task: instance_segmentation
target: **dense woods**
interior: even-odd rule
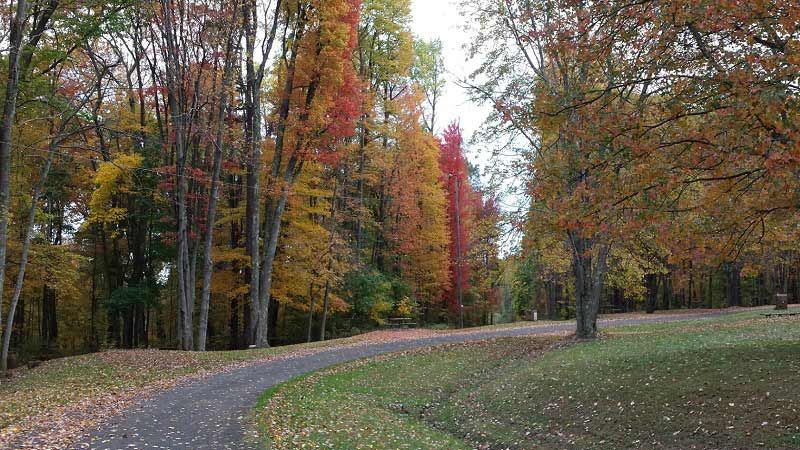
[[[496,164],[484,175],[465,158],[466,141],[456,117],[442,117],[438,103],[446,93],[442,43],[417,39],[410,30],[410,0],[16,0],[2,8],[4,104],[0,129],[0,312],[3,325],[3,361],[57,356],[109,348],[241,349],[343,336],[378,327],[391,317],[410,317],[426,325],[470,326],[529,317],[533,310],[551,318],[577,318],[579,337],[594,337],[598,312],[767,304],[779,291],[800,299],[798,94],[800,90],[800,5],[793,1],[584,1],[474,0],[462,2],[463,16],[475,39],[471,52],[479,64],[471,80],[461,80],[474,98],[494,111],[471,145],[497,148]],[[501,207],[501,180],[516,180],[508,199],[525,203],[519,211]]]
[[[410,4],[402,0],[292,0],[220,2],[214,1],[16,2],[17,9],[4,10],[11,52],[4,54],[7,82],[3,132],[3,206],[7,223],[0,236],[6,271],[3,309],[5,340],[16,360],[118,347],[127,348],[153,346],[191,350],[244,348],[346,335],[381,325],[389,316],[414,317],[428,323],[464,324],[487,323],[494,286],[491,273],[474,272],[471,280],[463,279],[479,257],[468,252],[485,244],[481,263],[497,265],[497,215],[487,215],[483,205],[490,197],[469,184],[458,125],[448,126],[446,146],[435,134],[440,127],[435,108],[444,88],[441,45],[419,40],[409,31]],[[463,310],[456,309],[454,290],[464,291]],[[458,222],[458,252],[451,236]]]

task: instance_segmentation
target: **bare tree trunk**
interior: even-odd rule
[[[269,346],[268,340],[269,324],[268,316],[273,267],[280,233],[282,216],[287,202],[290,188],[296,174],[297,161],[293,155],[286,172],[285,183],[277,202],[274,206],[268,205],[266,209],[268,214],[265,226],[264,250],[261,265],[259,296],[259,310],[258,315],[259,321],[256,328],[256,339],[255,346],[263,348]]]
[[[737,263],[733,262],[726,262],[723,266],[726,277],[726,294],[728,306],[741,306],[741,286],[740,269]],[[785,282],[786,278],[785,273],[782,279],[784,280],[783,287],[783,292],[786,292],[786,284]]]
[[[6,326],[3,332],[2,354],[0,357],[0,372],[5,375],[7,368],[7,360],[15,313],[16,308],[22,291],[27,263],[29,254],[30,243],[35,222],[36,211],[39,197],[43,188],[51,166],[59,141],[54,139],[50,144],[47,158],[44,165],[41,170],[39,179],[31,192],[32,203],[28,214],[19,266],[15,287],[8,311],[6,322]]]
[[[268,317],[273,265],[281,226],[281,221],[291,187],[302,166],[295,151],[290,157],[286,168],[282,170],[282,162],[285,143],[287,122],[289,115],[292,94],[295,88],[295,78],[296,62],[300,43],[305,30],[305,17],[299,17],[292,38],[292,44],[289,49],[285,44],[282,59],[287,61],[286,75],[278,111],[274,154],[272,160],[264,212],[265,217],[263,235],[264,245],[261,256],[261,265],[258,277],[258,304],[253,306],[258,310],[254,313],[255,323],[255,346],[260,347],[269,347],[268,336],[269,322]],[[308,105],[315,95],[315,84],[313,80],[307,89],[306,104]],[[276,200],[271,190],[280,185],[280,194]],[[307,115],[301,115],[300,121],[306,121]],[[291,51],[291,56],[287,59],[287,53]],[[297,147],[302,141],[298,140]]]
[[[459,181],[457,177],[454,178],[455,208],[456,258],[456,292],[459,311],[459,328],[464,328],[464,317],[463,296],[462,264],[461,223],[461,217],[459,191],[460,190]]]
[[[190,351],[193,347],[192,316],[194,300],[191,287],[191,262],[189,252],[189,239],[186,197],[188,188],[185,173],[187,154],[186,130],[187,124],[186,97],[180,65],[182,60],[180,52],[180,40],[175,29],[176,12],[168,1],[162,0],[161,11],[162,34],[166,45],[164,58],[169,107],[174,137],[175,155],[175,179],[177,232],[176,245],[177,254],[176,260],[178,283],[177,291],[178,303],[178,341],[181,349]]]
[[[249,295],[250,299],[249,316],[245,321],[246,325],[246,344],[255,344],[255,330],[258,322],[259,276],[259,247],[260,185],[261,159],[261,105],[260,88],[261,80],[254,60],[254,56],[258,21],[257,6],[255,2],[248,2],[245,7],[244,18],[244,30],[246,57],[245,69],[246,73],[245,94],[245,139],[247,150],[250,156],[248,163],[246,198],[245,236],[247,252],[250,258],[249,277]]]
[[[234,12],[230,21],[231,29],[226,46],[226,50],[222,81],[218,97],[217,126],[214,144],[212,174],[210,192],[208,201],[203,258],[203,281],[201,295],[200,312],[198,328],[197,350],[202,352],[206,350],[208,316],[209,312],[211,283],[213,268],[212,252],[213,246],[213,236],[217,202],[219,194],[219,182],[222,158],[222,149],[225,115],[228,106],[227,95],[231,82],[233,66],[233,55],[238,38],[238,32],[235,24],[238,24],[238,2],[234,2],[232,6]]]
[[[338,174],[334,175],[334,186],[331,204],[331,210],[329,236],[328,249],[328,257],[326,279],[323,300],[323,308],[320,326],[320,340],[325,341],[327,315],[329,303],[330,283],[330,275],[333,265],[333,252],[336,224],[337,201],[338,185]]]
[[[193,334],[192,330],[194,298],[192,294],[192,281],[191,260],[189,250],[189,240],[186,198],[187,182],[185,175],[185,147],[176,156],[178,163],[176,174],[177,225],[177,251],[179,318],[179,332],[181,349],[190,351],[193,347]],[[174,124],[176,136],[183,134],[183,125]],[[184,143],[182,138],[176,138],[176,147],[183,147]],[[175,122],[184,120],[176,116],[180,113],[176,113],[172,116]]]
[[[320,340],[323,341],[326,339],[326,326],[327,314],[329,306],[330,288],[330,280],[326,280],[323,298],[323,311],[320,326]]]
[[[2,119],[0,121],[0,320],[2,316],[2,302],[4,286],[7,249],[10,196],[11,149],[11,138],[12,126],[16,111],[16,103],[18,91],[20,68],[19,69],[21,45],[27,11],[27,0],[17,0],[16,11],[11,23],[9,42],[9,52],[8,73]],[[6,358],[2,357],[3,373],[6,366]]]
[[[662,309],[669,310],[672,306],[673,291],[672,290],[672,269],[668,268],[669,271],[663,275],[663,285],[664,285],[662,301]]]
[[[261,137],[262,118],[261,113],[261,87],[265,70],[277,31],[282,4],[282,0],[277,0],[274,9],[272,25],[268,35],[261,48],[262,60],[257,67],[254,60],[255,47],[258,31],[258,18],[257,1],[251,0],[245,5],[243,21],[246,56],[245,108],[246,112],[246,141],[250,157],[247,176],[245,232],[246,248],[250,258],[249,279],[250,284],[249,295],[250,300],[249,316],[246,320],[247,343],[256,345],[256,336],[261,313],[260,302],[261,296],[259,226],[260,209]]]
[[[688,289],[688,294],[687,305],[688,309],[692,308],[694,300],[694,292],[695,288],[694,283],[694,271],[691,259],[688,263],[689,278]]]
[[[310,304],[309,309],[307,329],[307,341],[309,344],[312,340],[313,318],[314,309],[315,303],[315,298],[313,290],[313,283],[311,283],[309,287],[309,298]]]

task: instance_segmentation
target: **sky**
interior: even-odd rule
[[[436,131],[440,132],[450,122],[459,121],[464,133],[464,141],[468,141],[479,128],[487,114],[486,108],[480,108],[469,100],[467,94],[456,82],[460,79],[467,79],[470,72],[470,65],[464,45],[469,43],[469,35],[460,29],[462,19],[455,4],[457,0],[412,0],[412,12],[413,16],[412,29],[417,36],[428,40],[438,38],[442,41],[447,83],[441,102],[438,106]],[[475,148],[467,148],[467,157],[474,163],[478,163],[483,170],[488,163],[488,152],[482,152]]]
[[[413,16],[412,29],[416,36],[428,40],[438,38],[442,41],[447,83],[441,102],[438,106],[436,132],[440,133],[447,124],[458,120],[462,128],[467,159],[480,167],[481,178],[484,183],[489,182],[490,174],[486,171],[509,161],[491,161],[492,151],[483,144],[469,144],[474,133],[479,130],[490,111],[488,106],[480,106],[470,101],[467,92],[457,84],[458,80],[466,80],[476,65],[475,61],[470,61],[465,47],[470,41],[470,34],[462,29],[463,20],[456,4],[459,0],[412,0],[412,12]],[[524,199],[513,193],[507,191],[499,200],[500,209],[509,212],[516,211],[525,204]],[[505,233],[501,243],[501,254],[509,254],[518,242],[519,237],[515,232]],[[515,180],[506,180],[504,188],[517,184]]]

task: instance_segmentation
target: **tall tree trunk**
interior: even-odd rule
[[[187,199],[189,186],[185,171],[189,151],[188,130],[194,117],[194,106],[187,97],[185,82],[186,68],[181,66],[183,59],[184,45],[178,24],[180,20],[177,16],[180,12],[167,0],[161,0],[160,17],[162,36],[165,45],[164,54],[164,65],[172,135],[174,136],[175,162],[176,251],[177,291],[178,313],[177,324],[179,348],[190,351],[193,347],[193,327],[194,289],[193,262],[190,255],[189,226]]]
[[[58,334],[57,317],[56,310],[57,292],[46,284],[43,286],[42,301],[42,314],[40,326],[40,335],[42,342],[42,346],[48,351],[54,347]]]
[[[728,304],[728,306],[741,306],[741,284],[740,269],[737,263],[729,262],[724,265],[726,276],[726,289]]]
[[[298,171],[300,166],[294,154],[288,165],[282,189],[277,202],[269,202],[265,209],[268,214],[265,223],[265,233],[263,254],[261,265],[259,296],[259,302],[258,323],[256,329],[256,347],[268,347],[269,320],[268,319],[273,267],[281,228],[281,222],[288,198],[289,190]]]
[[[687,306],[689,310],[693,307],[694,299],[694,273],[692,261],[689,261],[689,278],[688,289]]]
[[[546,295],[548,319],[553,320],[557,320],[558,318],[557,295],[556,291],[557,285],[556,275],[553,275],[551,279],[546,282]]]
[[[98,343],[96,327],[97,308],[98,304],[96,290],[97,292],[97,244],[93,237],[92,244],[92,261],[91,284],[91,294],[90,317],[90,327],[89,350],[92,351],[96,351],[99,347]]]
[[[321,319],[320,324],[320,340],[323,341],[326,339],[326,325],[329,306],[330,290],[331,286],[330,283],[330,279],[326,280],[323,297],[323,310]]]
[[[233,296],[230,300],[229,330],[229,341],[228,348],[232,350],[241,348],[240,339],[240,306],[241,298],[238,296]],[[228,201],[228,207],[233,210],[239,206],[242,184],[242,177],[232,174],[229,177],[229,183],[236,186],[231,192]],[[241,229],[241,222],[231,220],[229,238],[229,248],[233,250],[240,247]],[[231,269],[234,273],[238,273],[242,270],[239,262],[233,262]]]
[[[297,140],[295,151],[290,156],[285,168],[281,168],[286,139],[287,123],[289,115],[292,95],[295,89],[295,76],[297,57],[301,40],[305,31],[305,21],[307,17],[298,17],[296,27],[293,34],[291,47],[284,45],[283,60],[287,60],[286,75],[278,111],[275,143],[264,210],[264,218],[263,245],[259,278],[258,299],[255,328],[255,346],[268,348],[269,324],[268,316],[273,267],[281,226],[281,222],[290,190],[302,166],[298,155],[302,139]],[[312,80],[306,91],[306,107],[312,102],[316,92],[316,80]],[[277,199],[271,190],[280,186],[280,192]],[[307,113],[302,113],[300,119],[301,123],[307,120]],[[287,59],[287,52],[291,52],[291,56]]]
[[[261,81],[254,59],[258,19],[256,2],[248,2],[245,6],[244,19],[244,30],[246,58],[245,67],[246,75],[245,92],[245,141],[249,158],[247,165],[245,227],[246,250],[250,260],[250,266],[247,271],[246,276],[249,282],[249,293],[250,305],[246,309],[245,327],[247,337],[245,341],[249,344],[255,344],[255,328],[258,322],[259,276],[259,247],[260,187],[261,159],[261,106],[260,85]]]
[[[331,203],[331,209],[329,229],[328,254],[326,279],[323,297],[323,308],[319,334],[321,342],[325,340],[326,330],[326,324],[329,304],[330,282],[330,274],[333,268],[334,254],[333,256],[335,239],[337,204],[338,200],[337,197],[339,184],[338,179],[338,172],[334,177],[334,182],[333,193]]]
[[[191,295],[191,264],[189,252],[189,240],[187,218],[186,192],[187,186],[184,172],[185,162],[185,150],[182,136],[183,132],[182,115],[176,110],[172,117],[176,138],[176,147],[181,149],[176,151],[176,159],[177,163],[176,178],[177,226],[177,258],[178,288],[178,300],[179,314],[178,319],[179,345],[182,350],[191,350],[193,337],[192,328],[194,299]]]
[[[248,344],[257,345],[257,330],[261,313],[260,302],[261,297],[259,225],[261,194],[260,184],[261,166],[261,86],[266,66],[276,34],[283,2],[279,0],[275,3],[272,25],[262,48],[262,61],[257,67],[254,60],[255,47],[258,36],[258,21],[259,15],[256,0],[251,0],[244,4],[243,23],[246,56],[245,111],[246,118],[245,139],[250,157],[248,164],[246,200],[245,236],[247,252],[250,258],[249,277],[249,304],[245,306],[245,326]]]
[[[193,338],[192,330],[194,298],[192,294],[192,284],[189,233],[187,198],[187,181],[185,175],[185,147],[175,157],[179,161],[176,173],[177,225],[177,245],[178,255],[177,259],[178,271],[178,295],[180,310],[180,324],[179,328],[181,349],[191,351]],[[183,134],[183,125],[175,125],[176,135]],[[173,120],[181,121],[184,119],[177,117],[177,112]],[[184,143],[180,142],[176,146],[183,147]]]
[[[312,340],[313,318],[314,309],[315,305],[315,296],[313,290],[314,286],[312,282],[309,286],[309,299],[310,303],[309,310],[307,328],[307,337],[306,342],[310,343]]]
[[[9,41],[9,61],[3,112],[0,121],[0,323],[2,318],[2,303],[4,286],[8,236],[8,227],[10,203],[11,146],[11,135],[16,109],[20,70],[20,54],[27,10],[27,0],[18,0],[15,13],[11,22]],[[2,371],[5,372],[6,364],[5,355],[2,359]]]
[[[59,141],[53,138],[49,145],[49,149],[47,158],[40,172],[40,176],[31,194],[32,203],[29,209],[23,242],[15,288],[12,296],[6,321],[6,326],[3,332],[2,354],[0,356],[0,373],[5,374],[7,370],[7,363],[10,341],[13,330],[13,324],[16,308],[22,291],[29,254],[30,244],[35,223],[36,212],[39,199],[51,166]]]
[[[213,269],[213,262],[212,257],[214,226],[216,219],[216,209],[219,192],[219,182],[222,159],[222,150],[225,116],[228,105],[227,96],[232,77],[233,65],[233,54],[238,40],[238,32],[234,24],[238,24],[238,2],[233,2],[234,13],[230,23],[231,29],[226,45],[225,59],[222,82],[218,96],[217,127],[214,141],[212,174],[210,190],[207,208],[206,227],[203,255],[203,275],[198,330],[197,351],[205,351],[206,347],[209,308],[210,304],[211,281]]]

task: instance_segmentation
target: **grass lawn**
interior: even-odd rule
[[[800,448],[800,317],[764,319],[755,311],[698,322],[678,322],[614,328],[597,342],[575,343],[549,338],[514,338],[402,353],[344,365],[286,383],[264,394],[256,410],[257,424],[266,443],[276,450],[302,448],[358,449],[606,449],[636,448],[709,449]]]
[[[22,368],[14,370],[11,379],[0,379],[0,448],[16,448],[21,443],[35,440],[37,444],[25,448],[54,448],[65,445],[86,429],[128,407],[143,396],[162,390],[205,374],[211,374],[270,359],[311,353],[335,346],[357,345],[396,340],[421,338],[462,331],[413,329],[397,331],[380,331],[329,341],[241,351],[191,352],[152,350],[114,350],[47,361],[35,369]]]

